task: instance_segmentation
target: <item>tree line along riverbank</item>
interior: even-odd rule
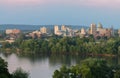
[[[105,55],[109,56],[120,55],[120,39],[119,37],[115,38],[103,39],[105,38],[98,40],[96,40],[92,37],[84,38],[74,37],[76,38],[72,37],[74,38],[66,37],[49,37],[51,38],[37,39],[27,39],[21,38],[17,39],[14,43],[9,43],[7,42],[1,43],[2,47],[1,46],[1,51],[6,52],[13,52],[17,53],[16,52],[20,54],[20,53],[23,54],[59,54],[63,55],[61,54],[79,55]]]

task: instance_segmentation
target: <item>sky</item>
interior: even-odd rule
[[[116,28],[120,28],[120,0],[0,0],[0,24],[22,24],[39,25],[50,25],[48,24],[57,25],[62,25],[60,24],[69,25],[83,25],[88,26],[92,23],[98,24],[99,22],[103,24],[104,27],[109,27],[113,26]]]

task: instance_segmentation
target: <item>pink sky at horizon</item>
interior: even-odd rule
[[[47,6],[49,4],[54,4],[52,5],[56,4],[60,4],[61,6],[64,5],[80,6],[85,6],[90,7],[88,6],[95,7],[104,7],[115,8],[119,8],[120,2],[120,0],[0,0],[0,4],[2,5],[13,6],[20,5],[18,6],[27,5],[46,5]]]
[[[43,4],[44,1],[42,0],[38,1],[40,0],[2,0],[1,2],[0,0],[0,4],[5,5],[11,5],[9,6],[13,5],[11,6],[17,5],[26,4],[27,5],[36,4],[40,3],[38,4]]]

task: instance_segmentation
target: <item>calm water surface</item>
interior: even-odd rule
[[[11,73],[17,69],[17,68],[21,68],[30,73],[30,78],[52,78],[52,76],[55,70],[58,69],[63,65],[72,66],[70,65],[80,64],[80,61],[85,59],[86,58],[88,57],[72,56],[47,56],[43,55],[37,56],[33,55],[35,56],[19,56],[15,54],[9,54],[11,55],[5,54],[0,54],[0,58],[1,57],[6,61],[8,62],[8,68],[10,73],[11,71]],[[107,57],[105,58],[103,58],[107,60],[109,64],[120,64],[118,56],[117,58],[113,58]],[[102,57],[98,57],[96,58],[100,58]]]

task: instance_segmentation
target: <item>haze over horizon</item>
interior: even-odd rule
[[[1,0],[0,3],[0,24],[30,24],[41,25],[58,24],[77,25],[83,25],[88,26],[92,23],[96,23],[96,24],[100,22],[102,23],[104,27],[111,27],[112,24],[115,28],[120,28],[119,26],[120,24],[120,15],[119,17],[120,11],[120,0],[83,0]]]

